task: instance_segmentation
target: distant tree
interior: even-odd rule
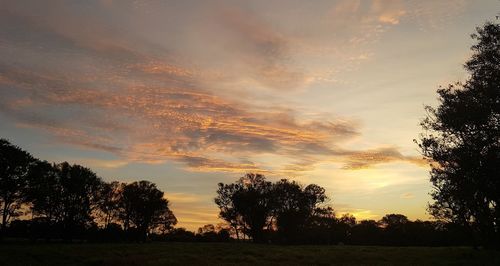
[[[339,228],[340,226],[343,230],[342,231],[342,237],[345,242],[349,239],[352,233],[352,229],[356,224],[356,217],[349,213],[346,213],[342,215],[338,220]]]
[[[273,215],[275,219],[275,223],[281,238],[283,242],[294,242],[299,241],[300,233],[303,232],[308,224],[308,220],[314,215],[314,210],[327,199],[324,189],[314,184],[310,185],[303,189],[301,185],[294,181],[288,181],[287,179],[283,179],[273,184],[272,196],[274,204],[273,205]]]
[[[198,227],[197,233],[202,235],[205,234],[214,232],[214,233],[216,232],[215,227],[213,224],[207,224],[203,226],[199,228]]]
[[[5,229],[11,217],[18,216],[22,204],[25,200],[28,183],[28,176],[30,171],[30,167],[34,164],[35,160],[29,153],[14,145],[5,139],[0,139],[0,202],[2,222],[2,231]]]
[[[126,230],[129,230],[132,225],[139,233],[141,238],[145,239],[150,231],[161,227],[166,228],[174,225],[177,221],[168,206],[168,200],[164,198],[164,193],[157,188],[155,184],[148,181],[138,181],[125,185],[123,189],[120,203],[121,207],[120,218],[122,221]]]
[[[334,210],[329,206],[324,207],[318,207],[313,210],[312,216],[308,219],[306,228],[303,232],[304,235],[302,241],[306,243],[323,244],[333,244],[339,242],[337,231],[338,223]]]
[[[226,228],[219,226],[215,226],[212,224],[207,224],[197,229],[197,238],[199,241],[208,242],[224,242],[229,241],[230,237],[229,230]]]
[[[381,238],[381,230],[380,225],[377,221],[373,220],[362,220],[354,226],[351,231],[351,243],[354,244],[367,245],[371,245],[380,244]]]
[[[403,226],[409,222],[408,218],[404,215],[400,214],[388,214],[383,217],[382,218],[379,222],[384,228],[399,228]]]
[[[484,245],[500,244],[500,125],[500,24],[487,23],[482,27],[477,29],[477,33],[471,36],[478,42],[472,46],[473,57],[465,64],[465,68],[470,74],[469,79],[464,83],[457,83],[438,90],[440,104],[437,109],[427,106],[427,117],[421,122],[424,132],[418,142],[424,156],[432,161],[431,180],[435,188],[431,194],[434,201],[429,207],[430,212],[434,217],[469,226],[478,233]]]
[[[236,228],[242,228],[243,232],[251,237],[254,242],[264,242],[264,228],[269,224],[271,216],[273,210],[272,205],[273,203],[271,195],[272,191],[272,183],[267,181],[263,175],[257,174],[247,174],[232,184],[227,184],[219,183],[215,203],[219,206],[220,210],[219,216]]]
[[[407,226],[410,222],[406,216],[401,214],[387,214],[378,222],[382,227],[384,232],[385,242],[384,244],[395,245],[406,245],[408,242],[407,230]]]

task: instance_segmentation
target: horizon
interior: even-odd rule
[[[424,105],[436,106],[436,88],[468,78],[462,64],[470,57],[471,34],[486,21],[495,19],[500,3],[496,0],[473,3],[464,0],[450,1],[321,1],[313,3],[273,1],[142,2],[110,1],[48,2],[27,1],[5,2],[0,9],[0,135],[41,159],[53,162],[67,161],[89,167],[105,180],[127,182],[144,179],[155,183],[164,192],[179,222],[177,226],[193,230],[206,224],[222,222],[213,199],[219,182],[230,183],[249,172],[263,173],[271,182],[285,177],[306,184],[314,183],[324,187],[337,214],[351,213],[358,219],[379,219],[388,213],[402,213],[412,220],[428,220],[431,216],[425,211],[430,198],[429,168],[413,142],[422,130],[418,124],[425,114]]]

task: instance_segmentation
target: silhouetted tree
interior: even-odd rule
[[[335,227],[336,228],[335,233],[335,240],[336,240],[343,243],[347,243],[350,239],[352,233],[352,229],[356,224],[356,218],[352,215],[348,213],[344,213],[339,219],[337,219]]]
[[[351,244],[370,245],[381,244],[381,234],[382,234],[381,230],[380,225],[377,221],[373,220],[362,220],[354,226],[351,231]]]
[[[230,237],[229,231],[226,228],[218,226],[217,227],[212,224],[208,224],[198,228],[198,229],[196,237],[197,237],[198,241],[207,242],[225,242],[229,241]]]
[[[241,228],[245,234],[250,236],[256,242],[264,242],[264,228],[269,224],[272,212],[273,211],[271,194],[272,190],[272,183],[265,180],[265,176],[258,174],[247,174],[232,184],[227,184],[219,183],[215,203],[219,206],[220,210],[219,216],[233,226],[238,230]]]
[[[312,216],[308,219],[306,228],[303,232],[303,242],[307,243],[316,244],[333,244],[339,242],[336,231],[338,223],[333,210],[330,206],[325,207],[318,207],[313,210]]]
[[[236,237],[239,241],[240,237],[241,232],[242,234],[244,224],[241,216],[237,211],[234,205],[233,196],[238,188],[237,184],[227,184],[219,183],[218,185],[217,196],[214,201],[218,206],[220,210],[219,217],[226,221],[231,227],[234,231]]]
[[[305,231],[308,221],[314,214],[314,210],[327,199],[324,189],[314,184],[310,185],[303,189],[301,185],[294,181],[290,181],[283,179],[274,184],[272,193],[273,201],[273,214],[278,232],[282,241],[290,243],[291,242],[297,242],[301,237],[301,232]]]
[[[155,184],[148,181],[138,181],[125,185],[122,192],[120,204],[122,209],[121,208],[120,217],[126,230],[130,230],[131,225],[138,233],[140,238],[144,240],[149,232],[160,227],[166,228],[174,225],[177,221],[168,206],[168,200],[164,198],[164,193],[158,189]]]
[[[29,191],[27,198],[30,203],[31,210],[33,217],[36,217],[36,228],[41,229],[43,224],[46,229],[44,234],[44,238],[49,238],[53,237],[62,232],[56,232],[56,224],[61,223],[63,218],[64,206],[62,203],[63,199],[63,189],[59,174],[59,170],[56,165],[52,165],[46,161],[38,161],[32,168],[31,174],[29,176]]]
[[[119,217],[120,209],[120,202],[122,194],[123,188],[126,185],[117,181],[114,181],[109,183],[103,183],[99,192],[98,203],[99,217],[105,228],[110,224],[114,223]]]
[[[406,227],[409,222],[408,218],[401,214],[387,214],[378,222],[384,229],[384,235],[386,244],[395,245],[403,245],[407,240]]]
[[[464,83],[457,83],[438,90],[440,104],[437,109],[427,106],[428,116],[420,123],[425,131],[418,142],[424,156],[432,161],[431,180],[434,186],[432,194],[434,201],[429,208],[431,214],[438,218],[470,226],[478,232],[484,244],[489,245],[500,243],[500,180],[499,176],[500,170],[500,24],[487,23],[482,27],[477,29],[477,33],[471,36],[478,42],[472,47],[473,57],[464,65],[471,77]]]
[[[154,227],[154,228],[162,234],[164,234],[171,231],[177,223],[178,221],[174,214],[173,213],[170,209],[168,209],[163,212],[162,213],[158,219]]]
[[[9,142],[5,139],[0,139],[0,202],[2,222],[2,227],[0,233],[5,229],[11,217],[14,217],[20,214],[19,210],[22,204],[25,200],[28,183],[28,177],[30,170],[30,168],[36,160],[27,152]]]
[[[70,165],[67,161],[55,166],[58,174],[59,184],[61,190],[60,201],[58,204],[61,211],[59,217],[64,229],[64,238],[70,239],[81,230],[93,223],[92,213],[97,207],[99,192],[103,181],[92,171],[88,168],[78,165]]]
[[[410,221],[408,219],[405,215],[399,214],[388,214],[383,217],[382,218],[379,223],[385,228],[401,228]]]

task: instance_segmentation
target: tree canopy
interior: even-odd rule
[[[5,228],[11,217],[21,215],[19,211],[21,204],[25,202],[27,188],[28,184],[28,176],[32,165],[35,161],[31,154],[12,144],[5,139],[0,139],[0,199],[2,230]]]
[[[424,156],[432,162],[431,179],[434,189],[431,194],[434,201],[429,207],[430,213],[437,218],[458,223],[469,226],[474,234],[479,237],[483,244],[489,245],[500,243],[500,138],[500,25],[492,23],[487,23],[481,27],[471,36],[477,43],[472,46],[472,57],[464,66],[470,75],[467,81],[449,85],[438,90],[439,107],[435,108],[427,106],[427,117],[421,122],[424,132],[418,142]]]

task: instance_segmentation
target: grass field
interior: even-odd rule
[[[20,243],[9,244],[3,243],[0,247],[0,265],[151,265],[317,265],[462,265],[500,265],[500,251],[479,250],[463,247],[430,248],[424,247],[373,247],[351,246],[290,246],[260,245],[237,243],[158,243],[136,244],[41,244],[35,245]]]

